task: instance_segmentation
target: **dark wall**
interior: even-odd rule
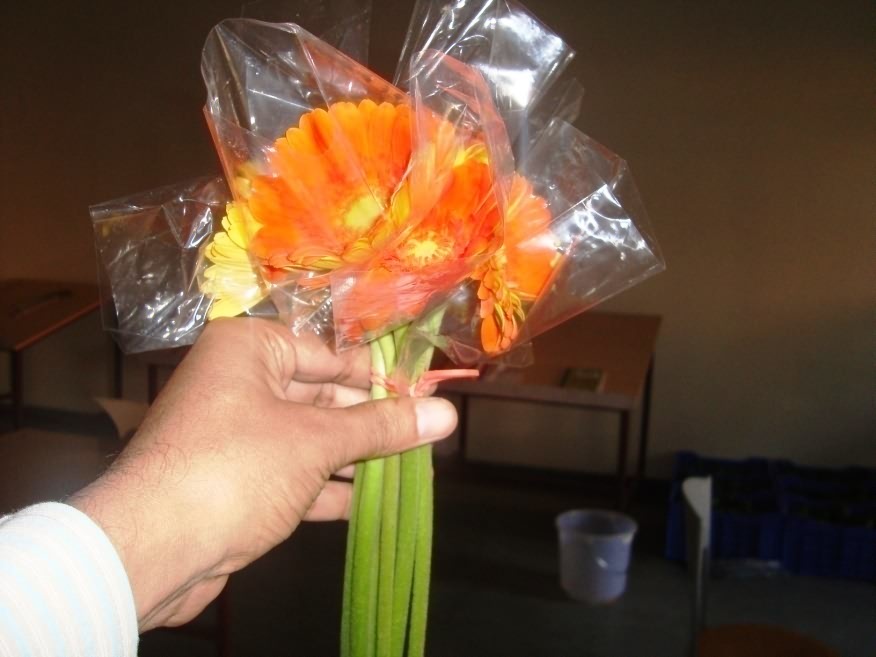
[[[580,52],[574,67],[588,91],[578,126],[630,160],[668,260],[668,272],[608,304],[615,309],[663,313],[666,322],[659,347],[654,412],[654,459],[661,464],[672,450],[688,447],[726,454],[763,453],[823,463],[876,462],[872,439],[874,301],[872,60],[869,4],[864,2],[827,3],[814,0],[667,2],[582,2],[543,0],[529,6]],[[5,2],[0,9],[0,187],[2,199],[0,275],[92,280],[94,265],[87,209],[88,204],[218,169],[201,113],[200,49],[210,25],[237,12],[238,2],[159,2]],[[107,348],[91,318],[37,348],[28,361],[28,402],[47,406],[90,408],[89,396],[106,390]],[[485,457],[601,468],[612,448],[587,451],[571,439],[582,418],[560,419],[527,411],[529,427],[555,422],[556,443],[534,446],[521,435],[512,449],[486,440],[479,448]],[[371,47],[375,68],[390,75],[411,4],[377,1]],[[130,390],[139,395],[139,374],[131,374]],[[518,422],[498,433],[509,434],[528,424]]]

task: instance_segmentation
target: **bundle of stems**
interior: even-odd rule
[[[423,657],[425,648],[433,532],[433,474],[431,445],[425,445],[405,453],[359,463],[356,467],[346,555],[341,638],[341,657]],[[409,382],[416,383],[429,367],[434,351],[431,342],[418,343],[418,353],[411,355],[408,326],[403,326],[373,341],[370,345],[373,381],[370,398],[382,399],[396,395],[385,382],[394,380],[399,373]],[[424,325],[436,333],[441,320],[441,312],[433,314]]]

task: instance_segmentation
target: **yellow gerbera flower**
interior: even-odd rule
[[[204,271],[200,288],[213,299],[208,314],[209,320],[240,315],[253,307],[265,298],[268,294],[250,260],[248,252],[249,238],[260,226],[246,207],[230,202],[226,208],[226,215],[222,221],[223,230],[215,233],[212,240],[205,249],[205,256],[212,264]]]

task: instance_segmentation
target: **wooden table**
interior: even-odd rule
[[[625,507],[628,487],[627,455],[633,430],[631,421],[634,413],[641,412],[636,482],[645,475],[655,345],[661,320],[660,316],[595,312],[589,312],[572,319],[533,340],[534,364],[521,370],[508,369],[502,370],[488,369],[480,380],[455,382],[442,385],[442,390],[460,395],[460,453],[464,460],[467,437],[468,404],[470,397],[565,406],[616,414],[619,419],[617,465],[618,507]],[[562,385],[569,368],[600,369],[605,373],[600,393]]]
[[[87,314],[100,308],[98,286],[91,284],[71,283],[18,279],[0,280],[0,350],[10,353],[10,392],[1,397],[12,400],[14,427],[21,426],[23,379],[23,352],[29,348]]]

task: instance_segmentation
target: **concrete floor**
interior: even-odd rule
[[[428,655],[436,657],[679,657],[685,654],[688,634],[689,589],[685,571],[661,557],[663,498],[639,499],[631,512],[641,522],[626,595],[614,605],[593,607],[571,601],[559,590],[553,517],[562,510],[578,506],[605,505],[608,499],[566,486],[531,485],[498,481],[443,467],[438,474],[435,557]],[[235,655],[328,657],[336,653],[345,527],[336,524],[304,526],[290,541],[232,579],[233,642]],[[710,621],[715,624],[746,621],[778,624],[816,637],[846,657],[872,657],[876,652],[876,588],[872,584],[786,576],[769,578],[714,580],[709,601]],[[214,655],[214,648],[203,640],[160,631],[142,637],[142,657]],[[199,623],[207,626],[215,617],[209,609]]]
[[[666,493],[659,484],[639,493],[630,511],[639,524],[626,595],[614,605],[593,607],[569,600],[558,586],[557,546],[553,521],[556,514],[568,508],[610,506],[612,490],[582,484],[577,478],[533,476],[503,469],[461,468],[452,460],[438,460],[435,556],[428,645],[429,657],[682,657],[688,641],[689,584],[683,568],[662,558]],[[291,539],[230,580],[233,654],[248,657],[327,657],[336,656],[346,524],[305,524]],[[757,622],[777,624],[814,636],[846,657],[876,656],[876,585],[867,583],[779,575],[771,578],[725,579],[712,581],[709,603],[710,623]],[[141,637],[140,657],[196,657],[217,655],[214,643],[185,633],[156,630]],[[106,437],[112,431],[103,418],[41,413],[27,416],[28,424],[43,429]],[[191,625],[205,630],[216,624],[216,610],[211,607]],[[8,417],[0,411],[0,435],[10,429]]]

